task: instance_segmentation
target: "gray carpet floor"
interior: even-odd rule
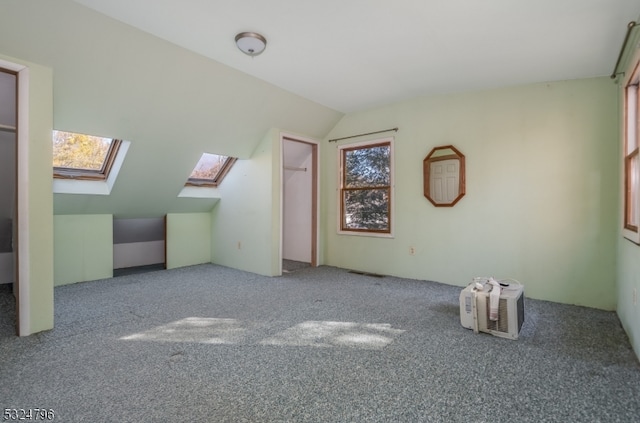
[[[310,267],[310,263],[306,262],[297,261],[285,259],[282,262],[283,273],[284,272],[292,272],[309,267]]]
[[[64,286],[55,288],[55,330],[24,338],[13,337],[10,293],[0,290],[0,409],[53,409],[56,422],[566,422],[640,422],[640,366],[615,313],[526,299],[526,321],[516,342],[466,330],[459,323],[458,288],[432,282],[386,277],[368,277],[332,267],[305,268],[275,279],[214,265],[202,265]]]

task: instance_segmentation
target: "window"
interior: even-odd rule
[[[640,242],[639,228],[640,210],[639,204],[640,182],[640,164],[639,149],[640,127],[640,98],[638,90],[640,79],[640,70],[637,66],[625,88],[625,116],[624,147],[624,233],[627,238],[637,243]]]
[[[105,180],[108,176],[121,143],[119,139],[106,138],[82,134],[53,130],[53,165],[55,178],[90,180]]]
[[[340,232],[391,235],[392,187],[392,140],[388,139],[354,145],[347,145],[339,147],[340,161]]]
[[[216,154],[204,153],[196,165],[190,176],[186,185],[195,186],[202,186],[215,187],[219,185],[219,184],[235,162],[236,158]]]

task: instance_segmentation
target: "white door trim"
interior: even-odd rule
[[[278,269],[278,275],[282,275],[283,244],[284,216],[284,142],[289,141],[300,142],[310,144],[315,146],[315,150],[316,160],[312,170],[315,176],[312,178],[315,182],[315,229],[313,227],[315,243],[312,249],[312,261],[315,265],[319,265],[320,221],[320,163],[320,143],[318,140],[282,132],[280,134],[279,158],[280,164],[280,188],[279,186],[280,194],[280,221]]]
[[[18,238],[16,283],[18,300],[16,311],[16,316],[18,324],[17,330],[19,336],[25,336],[30,334],[30,285],[29,262],[29,188],[28,182],[29,176],[29,69],[25,66],[0,59],[0,67],[14,72],[18,74],[17,135],[17,160],[18,174],[17,182],[18,200],[17,204],[18,226]]]

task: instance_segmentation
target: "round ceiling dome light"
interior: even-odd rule
[[[236,35],[235,41],[239,49],[246,54],[250,56],[256,56],[262,53],[266,47],[267,40],[261,35],[257,33],[253,32],[243,32]]]

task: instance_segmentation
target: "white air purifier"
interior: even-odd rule
[[[490,320],[490,294],[492,289],[498,289],[488,283],[489,278],[477,278],[475,282],[463,289],[460,295],[460,318],[462,326],[475,332],[485,332],[502,338],[517,339],[524,322],[524,287],[518,283],[508,283],[500,282],[500,294],[498,304],[497,320]],[[486,283],[478,282],[479,279]]]

